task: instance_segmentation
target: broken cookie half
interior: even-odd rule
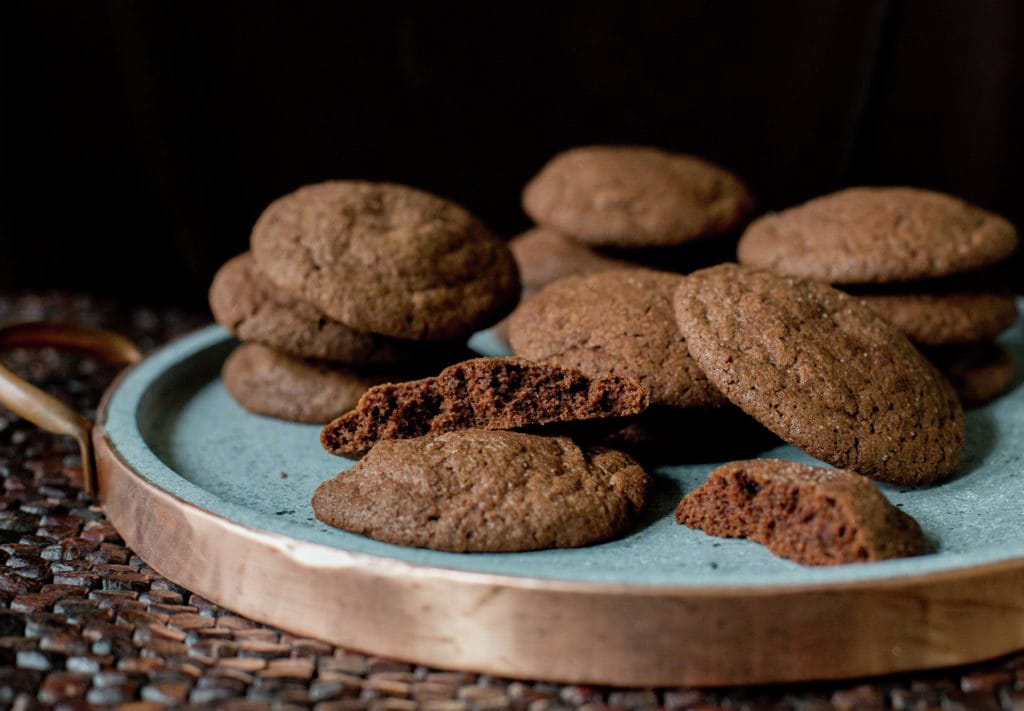
[[[627,377],[612,375],[591,378],[572,368],[540,364],[519,358],[476,358],[449,366],[436,376],[402,383],[387,383],[370,388],[360,399],[354,410],[334,420],[322,430],[321,441],[326,451],[341,455],[353,455],[368,451],[377,441],[408,438],[472,428],[502,430],[529,426],[597,419],[630,417],[642,413],[649,404],[649,393],[639,381]]]
[[[826,565],[874,561],[917,555],[923,552],[923,538],[920,526],[912,517],[893,506],[869,479],[847,470],[824,468],[780,460],[761,459],[726,463],[714,470],[704,484],[683,499],[675,514],[677,522],[715,536],[748,538],[763,544],[774,554],[807,565]]]

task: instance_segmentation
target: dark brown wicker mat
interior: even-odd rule
[[[223,708],[407,709],[527,709],[531,711],[565,708],[781,708],[1010,709],[1024,711],[1024,654],[975,667],[861,682],[724,690],[659,689],[643,690],[559,685],[436,670],[358,654],[252,622],[214,604],[163,578],[127,548],[98,506],[81,492],[80,463],[72,440],[46,434],[0,410],[0,667],[0,706],[21,709],[57,707],[67,709],[126,704],[137,710],[171,705],[216,706]],[[174,311],[124,310],[111,303],[54,294],[0,299],[0,321],[54,318],[118,329],[147,349],[206,322],[207,315],[189,316]],[[90,415],[117,369],[88,360],[46,351],[6,353],[4,360],[15,370]]]

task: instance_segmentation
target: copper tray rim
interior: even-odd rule
[[[137,507],[120,496],[104,496],[105,512],[128,544],[158,572],[224,607],[296,634],[322,639],[348,649],[438,667],[507,677],[616,686],[723,686],[853,679],[952,666],[993,659],[1024,647],[1024,558],[986,564],[967,569],[887,579],[791,586],[706,587],[640,586],[518,577],[426,566],[338,549],[248,527],[178,498],[127,467],[99,426],[94,431],[102,490],[110,492],[114,480],[121,478],[134,499],[139,487],[148,493],[147,510],[158,514],[167,506],[228,536],[217,547],[247,547],[285,557],[272,567],[287,571],[314,572],[326,579],[344,579],[360,592],[349,599],[372,600],[384,585],[398,591],[396,608],[435,610],[427,625],[459,618],[466,633],[476,636],[468,646],[483,654],[452,653],[446,640],[428,634],[416,644],[409,639],[409,628],[387,624],[387,615],[367,613],[370,631],[349,631],[350,615],[339,633],[316,618],[331,601],[323,599],[306,608],[307,615],[291,616],[276,611],[277,589],[239,578],[233,581],[234,594],[209,581],[203,570],[184,571],[168,548],[154,547],[137,531]],[[580,612],[558,630],[558,644],[550,647],[553,631],[537,633],[533,643],[495,628],[492,616],[475,617],[491,600],[514,594],[497,617],[512,624],[517,615],[529,616],[535,629],[538,619],[559,619],[569,607]],[[675,661],[666,669],[655,666],[669,656],[665,649],[650,653],[651,629],[665,624],[679,636],[702,641],[698,649],[672,650]],[[862,625],[853,638],[830,649],[819,644],[793,649],[794,641],[820,634],[820,629],[852,629]],[[559,647],[566,646],[576,653],[591,644],[591,637],[616,640],[600,658],[579,665],[563,663],[574,656]],[[791,620],[789,641],[762,630],[766,619],[768,630],[779,627],[771,620]],[[326,553],[329,559],[305,557],[303,551]],[[202,544],[174,539],[172,546]],[[750,610],[764,612],[752,625]],[[608,625],[614,632],[594,632]],[[736,662],[740,647],[745,661]]]
[[[266,623],[364,652],[441,667],[554,681],[635,686],[758,684],[860,677],[962,664],[996,657],[1024,647],[1024,558],[1018,557],[937,571],[857,580],[758,585],[688,586],[569,580],[454,569],[345,550],[248,526],[180,498],[133,469],[104,431],[108,404],[130,371],[123,372],[109,387],[98,410],[94,439],[106,514],[131,546],[159,572],[219,604]],[[273,585],[249,585],[246,594],[226,590],[223,581],[209,581],[179,560],[180,539],[166,546],[139,527],[139,508],[191,521],[189,525],[229,534],[232,540],[217,540],[215,548],[272,551],[273,569],[352,586],[359,593],[335,604],[354,605],[357,612],[369,612],[350,629],[310,623],[318,602],[314,592],[302,615],[283,615]],[[397,633],[373,605],[381,590],[392,611],[427,609],[430,615],[407,622],[414,629],[452,622],[469,638],[470,655],[431,632],[411,642]],[[799,636],[780,646],[780,638],[761,639],[778,621],[790,621],[789,631],[817,641],[812,649],[792,648]],[[830,642],[815,636],[823,625],[834,630],[855,629],[854,637],[829,653]],[[498,621],[525,619],[532,635],[511,634],[495,626],[493,599],[498,601]],[[613,640],[614,646],[599,657],[587,657],[592,637]],[[651,643],[663,626],[678,636],[689,635],[703,644],[672,640]],[[557,643],[540,624],[546,615],[561,621]],[[765,613],[767,620],[751,617],[754,608]],[[565,662],[583,654],[584,663]]]

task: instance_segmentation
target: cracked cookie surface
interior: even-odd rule
[[[446,347],[455,350],[456,346],[445,342],[430,343],[392,338],[354,329],[329,317],[312,305],[283,293],[257,272],[251,253],[246,252],[231,259],[219,269],[210,288],[209,303],[216,320],[240,340],[256,342],[298,357],[328,360],[348,364],[401,362],[432,354]]]
[[[875,561],[917,555],[923,553],[924,543],[921,528],[913,518],[892,505],[870,481],[850,471],[822,468],[775,459],[728,462],[712,471],[706,482],[683,499],[675,513],[677,522],[715,536],[748,538],[764,545],[774,554],[807,565],[829,565]]]
[[[551,284],[522,304],[514,313],[509,322],[509,338],[514,353],[531,360],[576,368],[593,377],[605,374],[616,374],[637,379],[650,391],[652,405],[687,407],[723,404],[725,400],[711,384],[689,352],[686,343],[675,322],[672,298],[683,277],[644,269],[627,269],[566,278]]]
[[[935,278],[992,265],[1010,255],[1019,242],[1015,228],[1006,219],[948,195],[919,189],[902,187],[883,188],[855,187],[820,197],[798,206],[756,219],[745,231],[738,245],[738,261],[745,266],[767,269],[781,274],[837,284],[883,283]]]
[[[964,443],[963,410],[950,384],[900,333],[857,299],[825,285],[726,264],[702,270],[682,279],[675,296],[675,312],[692,354],[712,382],[731,401],[788,442],[833,465],[890,482],[912,485],[932,483],[955,471]]]
[[[458,552],[506,552],[582,546],[606,540],[625,532],[646,503],[650,476],[627,454],[599,447],[582,448],[566,437],[548,437],[503,431],[468,429],[432,436],[381,442],[351,468],[319,486],[311,500],[317,518],[330,525],[394,544]]]
[[[539,224],[548,226],[587,244],[622,248],[669,246],[728,232],[739,226],[754,208],[746,186],[735,176],[714,164],[692,156],[639,146],[586,146],[568,150],[553,157],[526,186],[523,193],[523,208]]]
[[[273,202],[258,219],[251,236],[252,252],[260,271],[276,286],[313,305],[332,318],[358,330],[407,339],[461,339],[499,320],[516,304],[520,288],[517,269],[507,246],[466,210],[437,196],[400,185],[351,181],[334,181],[306,186]]]

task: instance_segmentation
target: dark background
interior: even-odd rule
[[[765,208],[783,207],[847,184],[911,184],[949,191],[1024,223],[1024,46],[1024,3],[1005,1],[851,0],[840,2],[730,2],[710,0],[656,5],[637,2],[293,3],[4,2],[0,9],[0,289],[69,288],[119,295],[129,301],[200,304],[215,267],[245,247],[251,225],[268,201],[304,183],[337,177],[384,179],[413,184],[462,202],[508,237],[529,224],[519,208],[520,187],[554,152],[572,145],[596,142],[651,144],[710,157],[747,179]]]

